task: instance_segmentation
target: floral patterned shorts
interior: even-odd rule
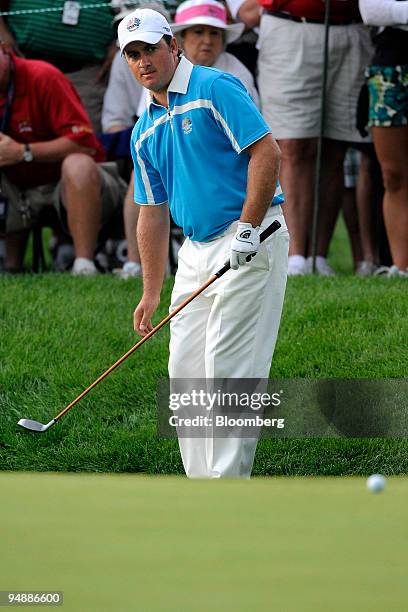
[[[408,125],[408,65],[390,66],[371,65],[366,70],[366,76],[369,92],[369,126],[377,126],[381,127],[396,126],[404,126]]]

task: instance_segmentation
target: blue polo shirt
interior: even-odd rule
[[[151,102],[134,127],[131,140],[131,149],[135,170],[135,202],[141,205],[160,205],[168,202],[173,219],[183,229],[184,235],[195,241],[206,242],[220,234],[234,221],[239,219],[246,196],[247,173],[250,158],[245,149],[271,131],[241,82],[233,76],[211,68],[195,66],[182,56],[168,89],[168,109]],[[281,204],[284,200],[279,181],[271,205]]]

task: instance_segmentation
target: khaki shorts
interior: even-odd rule
[[[258,78],[262,113],[271,128],[272,134],[276,139],[313,138],[319,136],[325,26],[321,24],[300,23],[268,15],[262,15],[259,39]],[[327,78],[326,117],[324,137],[349,142],[370,142],[369,138],[363,139],[356,128],[356,116],[358,97],[364,81],[364,69],[372,58],[373,48],[368,29],[364,24],[357,24],[330,26],[329,41],[329,57]]]
[[[66,212],[61,197],[60,183],[44,185],[29,189],[23,190],[8,181],[3,174],[1,181],[1,188],[9,203],[6,229],[7,233],[13,233],[20,232],[26,229],[30,229],[36,225],[39,215],[44,208],[49,207],[55,208],[61,221],[63,229],[67,231],[66,220]],[[101,179],[102,225],[106,224],[117,209],[122,208],[127,186],[125,182],[119,175],[115,161],[98,164],[98,169]]]

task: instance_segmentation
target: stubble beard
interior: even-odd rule
[[[154,97],[154,93],[155,94],[159,96],[166,96],[167,94],[168,87],[173,77],[179,63],[179,58],[177,57],[175,62],[174,69],[171,74],[168,80],[166,78],[166,84],[163,84],[163,82],[158,83],[154,84],[153,83],[151,87],[147,87],[152,93]]]

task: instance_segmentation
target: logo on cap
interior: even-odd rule
[[[135,17],[134,17],[128,21],[127,25],[127,29],[130,33],[131,32],[137,29],[140,25],[141,21],[139,18]]]

